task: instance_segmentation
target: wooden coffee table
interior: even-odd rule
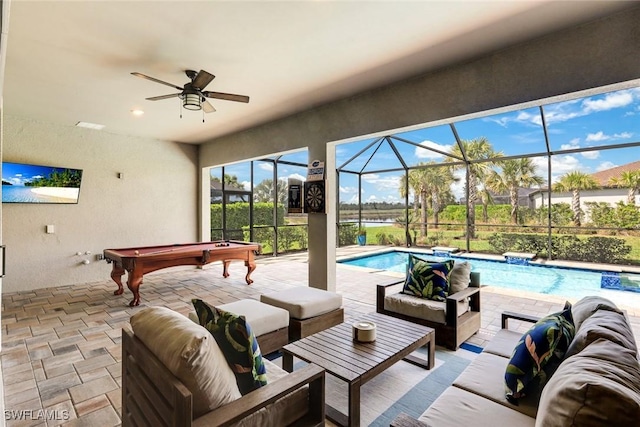
[[[360,426],[360,390],[361,386],[400,360],[404,360],[428,369],[434,367],[435,355],[435,331],[431,328],[378,313],[369,313],[357,319],[357,321],[370,321],[376,324],[376,341],[371,343],[360,343],[352,339],[352,322],[343,323],[294,342],[283,347],[283,368],[289,372],[293,372],[293,357],[321,366],[329,373],[348,383],[348,413],[344,414],[327,404],[326,417],[337,424],[344,426]],[[426,346],[428,350],[428,360],[410,354],[421,346]]]

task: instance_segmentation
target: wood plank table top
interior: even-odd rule
[[[348,383],[349,393],[348,414],[343,414],[327,404],[327,418],[340,425],[360,426],[360,387],[367,382],[394,364],[402,359],[428,369],[434,367],[435,357],[435,331],[431,328],[378,313],[369,313],[356,320],[376,323],[376,341],[369,343],[363,343],[352,340],[352,323],[343,323],[287,345],[283,347],[283,368],[290,373],[293,369],[293,357],[318,365],[334,376]],[[416,349],[425,345],[429,351],[427,360],[411,355]]]

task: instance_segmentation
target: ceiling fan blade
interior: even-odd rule
[[[156,82],[162,84],[175,88],[179,90],[183,90],[183,87],[177,86],[173,84],[154,78],[137,72],[132,72],[131,74],[135,76],[139,77]]]
[[[205,113],[211,113],[216,111],[216,109],[206,100],[201,104]]]
[[[175,94],[166,95],[151,97],[145,99],[147,100],[156,101],[180,96],[181,94],[182,93],[177,93]]]
[[[233,101],[248,103],[250,98],[247,96],[232,94],[217,92],[204,91],[202,93],[205,97]]]
[[[192,82],[192,86],[201,90],[209,84],[215,77],[215,76],[203,70],[200,70],[200,71],[193,80]]]

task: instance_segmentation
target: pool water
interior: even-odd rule
[[[530,265],[520,265],[497,261],[482,260],[452,256],[448,257],[434,256],[421,253],[412,253],[420,258],[430,261],[443,261],[449,259],[453,259],[457,261],[470,261],[473,271],[480,272],[482,284],[510,289],[576,298],[581,298],[587,295],[600,295],[606,297],[607,293],[613,292],[620,293],[610,289],[619,289],[620,282],[640,285],[640,275],[626,273],[622,274],[613,272],[605,272],[557,267]],[[344,264],[401,273],[406,273],[409,252],[399,251],[391,251],[385,253],[340,261]],[[624,290],[640,291],[640,287],[633,289]]]

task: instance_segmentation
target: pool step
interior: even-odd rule
[[[533,260],[538,254],[532,253],[508,252],[503,253],[505,260],[508,264],[529,265],[529,261]]]

